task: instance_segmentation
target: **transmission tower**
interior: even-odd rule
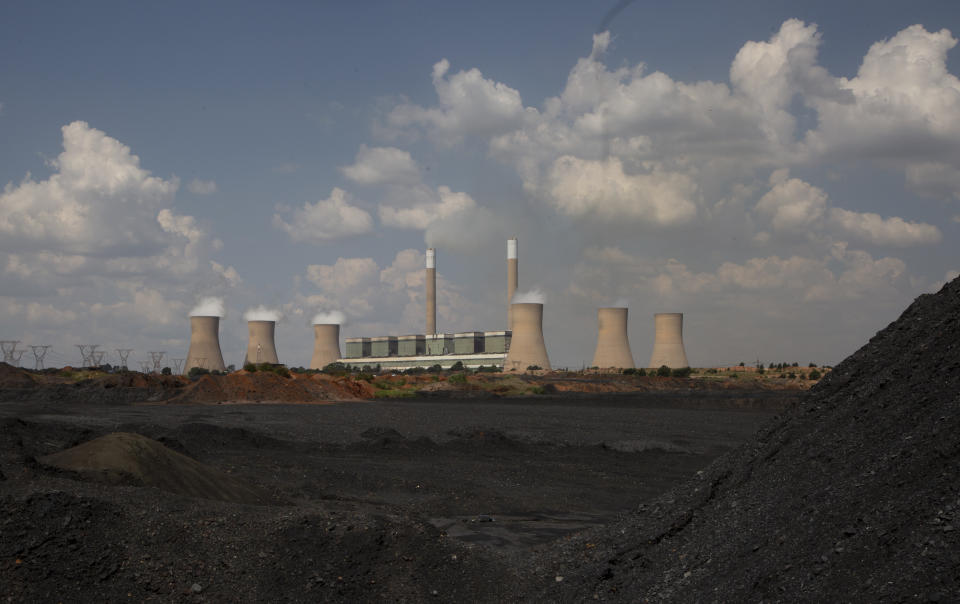
[[[158,373],[160,372],[162,359],[166,352],[164,351],[159,351],[155,352],[147,352],[151,357],[153,365],[153,370]]]
[[[91,353],[93,363],[93,366],[98,367],[102,366],[102,362],[104,357],[106,353],[105,351],[95,351]]]
[[[3,356],[3,362],[14,364],[14,352],[16,351],[16,347],[19,341],[13,340],[0,340],[0,350],[2,350]]]
[[[174,358],[172,360],[174,364],[175,368],[174,369],[174,373],[179,375],[181,372],[181,365],[185,359],[183,358]]]
[[[13,365],[19,368],[23,354],[25,353],[25,349],[19,349],[21,350],[16,350],[12,352]]]
[[[117,349],[117,352],[120,359],[120,365],[124,370],[128,369],[127,364],[129,356],[133,349]]]
[[[44,359],[48,351],[52,347],[49,345],[31,345],[30,347],[35,358],[35,370],[44,369]]]
[[[141,368],[142,373],[146,374],[150,373],[151,367],[151,363],[150,361],[146,361],[140,360],[142,361],[139,361]]]
[[[74,345],[79,349],[82,358],[81,367],[86,367],[88,360],[87,345],[82,345],[78,344]]]

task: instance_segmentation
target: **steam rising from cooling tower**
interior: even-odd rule
[[[525,371],[529,366],[538,366],[546,370],[551,369],[544,341],[542,327],[543,303],[515,302],[512,306],[513,333],[509,351],[504,366],[505,370]]]
[[[314,316],[311,322],[312,325],[331,324],[344,326],[346,317],[341,311],[330,311],[328,312],[320,312],[315,315]]]
[[[249,333],[248,346],[244,364],[253,363],[262,363],[279,364],[275,343],[275,328],[276,322],[272,320],[248,320],[248,329]],[[252,316],[260,316],[255,314]]]
[[[507,240],[507,249],[508,274],[507,283],[507,296],[508,314],[507,329],[512,331],[512,310],[511,305],[518,286],[518,241],[515,237]]]
[[[649,367],[658,368],[665,365],[671,368],[682,368],[690,367],[684,349],[682,334],[683,313],[657,313],[655,317],[655,341]]]
[[[197,305],[190,311],[189,316],[203,316],[224,317],[226,316],[224,300],[218,297],[203,297]]]
[[[635,368],[634,363],[628,340],[628,309],[624,307],[607,307],[598,309],[598,340],[592,366],[602,368]]]
[[[244,319],[249,322],[252,321],[263,321],[278,322],[283,318],[283,314],[279,310],[269,308],[263,305],[259,305],[259,306],[249,309],[244,314]]]
[[[512,299],[512,304],[522,304],[524,303],[541,304],[546,304],[546,296],[543,291],[538,288],[535,288],[526,292],[515,293]]]
[[[183,369],[184,374],[194,367],[218,371],[225,371],[225,367],[219,343],[219,316],[195,316],[190,316],[191,336],[189,348]],[[222,300],[219,307],[222,313]]]
[[[434,248],[427,248],[426,254],[426,335],[432,335],[437,333],[436,328],[436,252]]]

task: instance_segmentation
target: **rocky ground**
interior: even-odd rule
[[[131,404],[116,394],[97,399],[91,386],[52,385],[58,395],[44,395],[9,371],[0,415],[0,595],[11,601],[157,600],[162,601],[724,601],[959,601],[960,583],[960,280],[924,297],[809,391],[732,391],[682,382],[663,388],[564,393],[536,382],[538,390],[517,399],[477,384],[482,396],[418,398],[314,404]],[[167,393],[178,387],[149,383],[143,391]],[[135,469],[121,473],[99,464],[109,463]],[[375,392],[398,389],[372,383]]]

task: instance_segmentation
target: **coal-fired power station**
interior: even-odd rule
[[[340,330],[340,324],[313,324],[314,336],[314,347],[309,369],[322,369],[327,365],[338,361],[341,357],[339,344]]]
[[[244,364],[252,363],[256,364],[260,363],[279,364],[275,343],[275,321],[267,320],[250,320],[248,324],[249,335],[247,352]]]
[[[437,333],[436,328],[436,252],[434,248],[428,248],[426,252],[426,276],[425,280],[426,292],[426,335],[433,335]]]
[[[507,330],[512,330],[512,308],[513,298],[516,292],[518,285],[518,241],[515,237],[507,240]]]
[[[542,327],[543,303],[513,303],[511,307],[513,326],[510,348],[505,360],[504,371],[525,371],[528,367],[535,366],[545,370],[551,369],[544,340]]]
[[[604,369],[611,368],[627,369],[635,367],[628,339],[628,309],[624,307],[606,307],[598,309],[598,340],[592,366]]]
[[[656,313],[655,318],[655,338],[652,356],[649,364],[649,368],[658,368],[662,366],[673,368],[684,368],[689,366],[683,343],[683,313]]]
[[[191,334],[189,349],[183,370],[185,374],[193,367],[215,371],[222,371],[226,369],[223,359],[219,342],[219,326],[220,316],[190,316]]]

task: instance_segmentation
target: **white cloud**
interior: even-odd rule
[[[340,257],[333,265],[308,265],[307,270],[307,279],[312,283],[325,291],[354,290],[370,284],[380,272],[376,263],[372,258],[344,258]]]
[[[350,180],[360,184],[369,185],[383,184],[412,185],[420,182],[420,173],[419,168],[409,152],[393,147],[368,147],[362,144],[356,156],[354,164],[340,168],[341,172]]]
[[[907,166],[906,173],[907,182],[912,190],[922,195],[946,200],[951,199],[960,200],[960,162],[952,165],[941,162],[925,162]]]
[[[666,172],[655,167],[650,173],[626,174],[619,158],[610,158],[604,162],[587,160],[565,155],[555,161],[546,179],[549,202],[562,213],[570,216],[608,221],[636,221],[659,225],[673,225],[690,221],[696,216],[697,208],[693,200],[697,194],[696,184],[684,174]]]
[[[322,243],[334,239],[367,233],[373,229],[373,220],[368,212],[351,204],[352,198],[347,192],[339,188],[334,188],[329,198],[312,204],[308,202],[293,211],[288,223],[280,213],[274,214],[273,223],[275,227],[284,231],[295,241],[300,242]]]
[[[432,77],[439,104],[434,109],[408,104],[399,105],[390,112],[387,119],[389,126],[401,131],[413,127],[422,127],[439,145],[448,146],[460,143],[466,136],[476,134],[488,136],[502,132],[518,126],[524,112],[519,92],[505,84],[486,79],[477,68],[448,75],[450,64],[444,59],[434,65]]]
[[[884,245],[902,247],[917,245],[938,243],[942,238],[940,230],[936,226],[924,223],[909,222],[897,217],[884,218],[877,214],[867,212],[863,213],[850,211],[838,208],[832,208],[829,215],[830,222],[844,233],[859,240],[877,245]]]
[[[400,228],[426,229],[436,221],[442,220],[458,213],[476,208],[476,202],[466,193],[452,191],[449,187],[439,186],[436,193],[438,201],[418,203],[412,207],[404,208],[399,208],[381,204],[378,211],[380,220],[384,226]]]
[[[202,180],[195,178],[188,183],[187,187],[188,191],[196,195],[207,195],[215,193],[217,190],[217,185],[215,181],[211,180]]]
[[[756,206],[756,211],[769,219],[774,230],[783,232],[804,233],[816,225],[824,215],[827,203],[827,195],[823,190],[796,178],[792,178],[775,183],[770,191],[761,197]],[[776,173],[772,180],[777,179],[780,175]]]

